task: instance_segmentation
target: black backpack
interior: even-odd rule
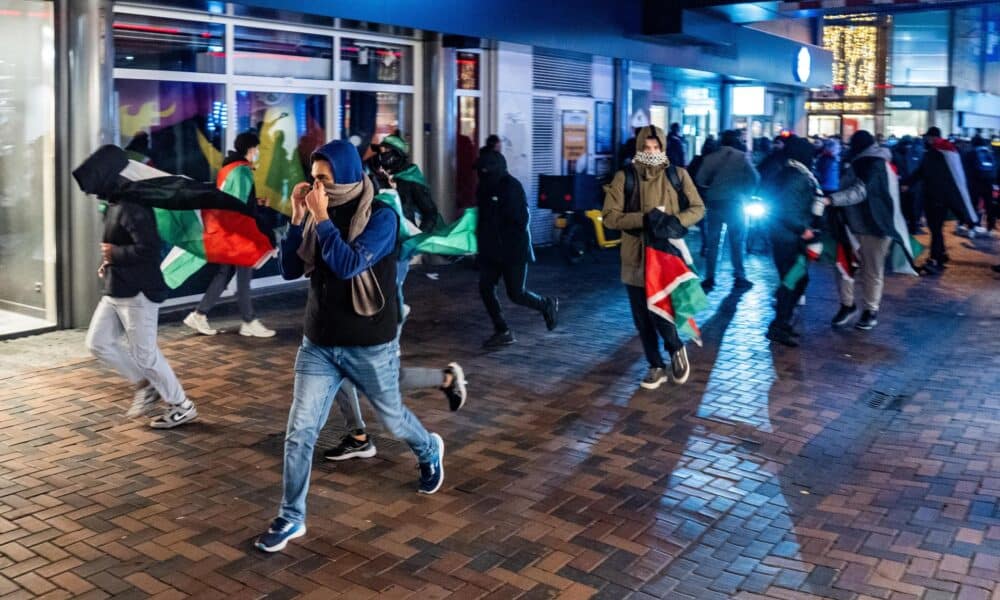
[[[979,146],[974,149],[974,159],[978,174],[980,179],[985,180],[992,181],[996,173],[996,169],[995,158],[993,152],[989,147]]]

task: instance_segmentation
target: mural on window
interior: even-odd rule
[[[114,82],[119,114],[119,144],[126,148],[132,159],[141,161],[173,174],[180,174],[202,181],[212,181],[222,164],[224,135],[227,121],[224,86],[216,84],[118,79]]]
[[[286,215],[291,216],[290,193],[295,184],[305,180],[310,170],[309,160],[313,151],[327,141],[325,111],[326,95],[319,95],[265,92],[238,91],[236,101],[238,131],[255,130],[260,138],[260,155],[255,174],[255,187],[258,198],[268,198],[271,207]]]

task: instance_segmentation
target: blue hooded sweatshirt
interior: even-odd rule
[[[348,242],[331,220],[327,219],[319,222],[316,227],[318,244],[321,249],[323,261],[337,278],[349,279],[363,272],[391,253],[395,249],[398,224],[396,213],[390,208],[375,206],[366,228],[355,240]],[[311,161],[323,160],[331,164],[335,185],[358,183],[365,176],[357,149],[349,141],[335,139],[313,152]],[[280,245],[280,265],[283,279],[295,279],[303,275],[304,265],[297,252],[302,241],[303,229],[302,224],[290,226]]]

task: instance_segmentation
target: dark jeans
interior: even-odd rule
[[[993,198],[991,182],[976,181],[969,184],[970,198],[974,208],[978,210],[981,208],[985,212],[987,219],[987,229],[993,230],[996,224],[998,217],[998,207]]]
[[[217,303],[235,273],[237,280],[237,301],[242,321],[249,323],[255,319],[255,315],[251,298],[250,283],[252,279],[253,269],[249,267],[238,267],[231,265],[218,265],[218,271],[210,283],[196,311],[206,316]]]
[[[527,263],[508,265],[493,261],[480,256],[479,261],[480,272],[479,289],[483,302],[492,321],[496,332],[505,332],[509,329],[504,317],[497,293],[497,287],[502,278],[509,299],[516,304],[530,308],[540,312],[544,311],[547,301],[542,297],[526,289]]]
[[[794,289],[789,289],[779,283],[776,295],[775,323],[784,326],[791,326],[794,310],[807,287],[809,280],[808,273],[797,284]],[[797,238],[783,235],[771,237],[773,258],[779,274],[779,281],[783,280],[785,276],[795,264],[801,254],[800,244]]]
[[[659,339],[662,338],[666,350],[671,354],[681,349],[683,345],[674,324],[648,310],[646,299],[646,293],[644,288],[625,284],[635,326],[638,332],[649,365],[653,368],[664,368],[665,364],[659,349]]]
[[[932,259],[939,261],[943,260],[946,255],[945,243],[943,233],[943,226],[948,213],[948,207],[937,203],[927,203],[925,207],[925,212],[927,219],[928,228],[931,235],[931,249],[930,254]]]
[[[736,206],[728,207],[709,208],[704,219],[706,232],[705,239],[707,245],[705,279],[714,280],[716,271],[723,224],[727,226],[726,236],[728,240],[731,261],[735,279],[745,279],[744,256],[746,221],[742,203],[736,202]]]

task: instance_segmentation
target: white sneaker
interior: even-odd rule
[[[136,390],[133,397],[133,402],[125,415],[129,418],[134,418],[145,415],[155,406],[160,397],[154,386],[148,384],[144,387]]]
[[[261,323],[259,319],[254,319],[253,321],[242,323],[239,332],[240,336],[265,338],[273,337],[276,333],[276,331],[268,329]]]
[[[806,306],[807,302],[806,300],[806,296],[803,294],[798,301],[798,306]]]
[[[157,429],[170,429],[195,420],[199,416],[193,403],[190,399],[186,399],[180,404],[168,406],[166,412],[154,418],[150,423],[150,427]]]
[[[201,335],[213,336],[217,334],[217,330],[210,327],[206,316],[198,313],[197,311],[193,311],[184,319],[183,323]]]
[[[975,236],[979,237],[983,237],[988,236],[989,232],[985,227],[981,226],[977,226],[973,229]]]

